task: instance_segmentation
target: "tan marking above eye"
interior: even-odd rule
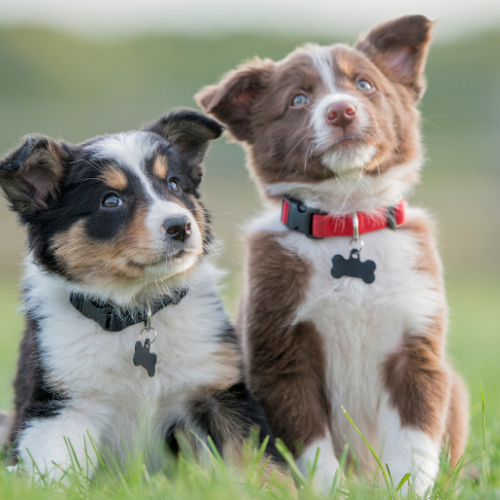
[[[155,161],[153,167],[154,174],[159,178],[161,179],[165,179],[168,169],[168,164],[167,159],[163,156],[158,156]]]
[[[119,168],[112,166],[107,165],[100,175],[100,178],[110,187],[117,190],[124,190],[127,186],[127,179],[125,174]]]

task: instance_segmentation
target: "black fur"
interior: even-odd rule
[[[156,240],[147,236],[149,230],[143,215],[152,207],[151,189],[162,200],[175,202],[190,211],[204,241],[204,252],[208,253],[212,239],[210,215],[199,200],[199,186],[203,173],[202,163],[209,141],[220,136],[224,128],[215,121],[195,111],[183,110],[165,116],[142,132],[130,136],[98,137],[80,145],[69,145],[44,137],[30,137],[16,150],[0,160],[0,184],[9,202],[27,228],[33,260],[44,272],[61,276],[68,281],[91,286],[98,300],[101,282],[108,274],[109,255],[119,254],[119,261],[128,259],[135,265],[135,255],[125,253],[130,230],[137,238],[131,244],[141,243],[137,251],[144,259],[138,266],[156,265],[170,258],[175,259],[184,250],[159,219]],[[192,430],[204,438],[210,435],[222,454],[226,443],[237,446],[250,437],[252,427],[258,427],[260,444],[271,432],[259,403],[241,381],[227,389],[215,389],[211,386],[189,389],[187,416],[169,428],[164,437],[166,446],[175,454],[179,452],[176,431],[187,433]],[[79,392],[72,392],[69,380],[61,380],[61,387],[50,386],[48,372],[50,351],[41,353],[39,337],[48,333],[39,326],[44,311],[28,310],[26,320],[27,324],[20,351],[15,387],[16,416],[11,435],[13,444],[25,428],[40,420],[57,417],[68,402],[77,403]],[[214,323],[221,347],[230,352],[226,359],[230,380],[239,380],[240,361],[235,330],[227,319],[227,323]],[[120,154],[111,157],[122,144],[124,148],[137,148],[137,161],[142,161],[139,172],[136,165],[120,165]],[[225,316],[221,300],[210,287],[207,292],[210,306]],[[284,464],[271,437],[266,454],[276,464]],[[102,203],[110,193],[121,202],[107,207]],[[153,366],[134,356],[134,364],[149,367],[149,375],[153,376]],[[149,348],[136,341],[136,353]],[[88,275],[99,275],[95,281],[85,281]],[[197,247],[196,259],[200,259],[201,249]],[[148,254],[152,242],[157,246]],[[148,177],[148,184],[141,181],[144,176]],[[160,203],[154,207],[170,207]],[[99,258],[105,262],[101,270]],[[147,360],[156,355],[150,352]],[[160,217],[169,217],[167,212]]]
[[[276,448],[272,433],[259,403],[255,396],[250,392],[244,382],[240,382],[222,391],[218,391],[197,399],[192,403],[190,412],[193,426],[202,435],[207,435],[211,436],[218,450],[222,455],[224,444],[228,442],[238,442],[250,438],[250,431],[254,426],[259,428],[259,446],[267,436],[271,436],[265,452],[274,458],[275,463],[285,463]]]
[[[127,187],[122,194],[127,199],[126,209],[111,211],[99,210],[102,199],[110,190],[99,177],[107,158],[95,159],[92,146],[104,138],[98,137],[80,145],[75,146],[57,142],[44,136],[29,136],[21,146],[0,159],[0,184],[13,210],[19,214],[21,223],[27,225],[29,246],[37,262],[49,271],[61,275],[71,282],[72,278],[50,248],[54,237],[67,230],[79,220],[85,220],[85,228],[89,238],[101,241],[115,237],[134,215],[137,206],[148,201],[138,181],[130,171],[125,170],[128,182]],[[214,120],[192,110],[180,110],[164,116],[145,130],[150,133],[149,141],[156,146],[157,154],[165,155],[168,160],[168,179],[162,181],[153,175],[152,168],[155,158],[148,159],[146,169],[150,174],[155,190],[164,198],[176,197],[192,212],[194,205],[191,196],[199,197],[198,189],[203,173],[201,165],[209,141],[220,136],[223,127]],[[210,215],[205,207],[199,202],[205,214],[204,251],[208,254],[213,238],[210,223]],[[174,177],[182,189],[177,193],[168,192],[168,181]]]
[[[13,444],[19,432],[34,419],[40,419],[51,418],[58,415],[62,407],[70,399],[67,395],[53,387],[46,381],[46,372],[40,350],[39,342],[37,338],[38,320],[28,315],[26,322],[26,329],[21,343],[16,376],[14,381],[15,397],[15,418],[10,438]]]
[[[153,124],[146,127],[145,130],[155,133],[162,137],[167,138],[175,143],[175,147],[182,155],[184,160],[191,170],[191,177],[195,180],[196,186],[200,183],[202,176],[202,171],[199,167],[201,161],[205,155],[208,145],[208,141],[216,139],[222,134],[224,128],[220,123],[205,115],[193,110],[185,109],[166,115]]]

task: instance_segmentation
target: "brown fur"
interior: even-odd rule
[[[450,375],[440,353],[441,347],[440,343],[433,339],[432,335],[442,336],[441,321],[436,320],[429,330],[428,335],[419,337],[410,336],[405,340],[403,346],[387,360],[385,368],[385,383],[390,395],[392,404],[398,409],[401,420],[403,426],[417,427],[435,439],[439,440],[443,434],[445,422],[443,418],[446,414],[450,389]]]
[[[384,379],[390,394],[393,405],[398,409],[402,424],[420,429],[435,439],[444,441],[449,438],[452,466],[456,463],[465,450],[468,428],[468,405],[467,392],[459,376],[451,371],[443,357],[444,346],[447,329],[447,311],[443,310],[441,315],[431,320],[426,332],[419,336],[408,335],[402,346],[388,358],[385,366]],[[399,230],[411,232],[417,240],[420,253],[416,261],[416,270],[431,277],[434,290],[444,293],[441,262],[439,258],[432,225],[425,219],[412,219]]]
[[[447,438],[450,449],[450,460],[452,467],[456,464],[463,454],[466,448],[469,428],[469,397],[466,385],[458,374],[452,372],[452,382],[451,395],[449,403],[445,434],[445,443]]]
[[[328,424],[328,409],[324,377],[325,364],[321,340],[312,322],[306,322],[291,326],[290,321],[308,285],[309,265],[295,255],[285,250],[271,233],[261,233],[253,236],[249,242],[250,255],[248,273],[249,278],[248,295],[243,305],[245,319],[242,329],[244,339],[248,342],[248,366],[250,387],[258,396],[275,433],[292,450],[306,446],[315,439],[323,436]]]
[[[441,261],[437,247],[434,227],[427,218],[425,219],[412,219],[399,229],[402,231],[407,231],[412,233],[416,239],[420,251],[419,256],[416,262],[416,270],[426,274],[432,278],[432,282],[435,289],[444,293],[443,270]],[[445,324],[445,332],[447,326]]]
[[[153,166],[153,170],[156,176],[160,179],[165,179],[167,174],[168,168],[168,163],[166,158],[162,156],[158,156],[155,161]]]
[[[113,166],[109,165],[102,171],[101,177],[106,184],[110,187],[119,191],[124,190],[127,186],[127,178],[123,171]]]
[[[391,79],[403,84],[413,91],[416,99],[420,98],[425,90],[425,81],[422,76],[432,32],[433,23],[428,19],[422,16],[406,16],[408,17],[393,20],[375,27],[366,37],[362,36],[356,44],[356,48],[366,53],[380,66],[385,70]],[[403,56],[405,60],[404,65],[397,64]]]
[[[345,209],[332,192],[316,190],[314,186],[338,176],[341,188],[341,166],[324,166],[325,153],[350,152],[361,145],[373,146],[374,157],[362,167],[358,165],[360,175],[381,177],[394,167],[409,166],[398,180],[407,188],[417,182],[421,153],[418,102],[425,90],[424,67],[434,23],[423,16],[406,16],[375,27],[353,47],[338,44],[320,49],[313,46],[300,47],[280,61],[254,59],[226,75],[218,84],[203,88],[196,98],[200,106],[228,126],[231,136],[242,143],[247,153],[247,165],[265,197],[279,203],[284,193],[299,198],[305,192],[320,209],[323,204],[341,212]],[[321,342],[313,324],[307,322],[290,326],[291,316],[300,303],[308,275],[307,265],[278,244],[273,233],[262,233],[250,238],[246,288],[241,308],[240,330],[246,343],[249,380],[269,414],[271,426],[290,446],[297,438],[307,445],[311,431],[321,433],[327,419],[323,377],[324,363]],[[402,424],[420,429],[439,440],[444,439],[445,431],[451,436],[453,460],[462,453],[465,440],[467,411],[464,397],[449,395],[456,392],[452,373],[446,362],[444,352],[447,327],[447,310],[443,299],[443,307],[434,318],[429,318],[423,331],[405,331],[401,343],[387,360],[382,374],[393,405],[399,410]],[[417,219],[397,230],[413,234],[418,254],[412,265],[415,272],[426,275],[433,291],[444,294],[442,267],[429,221]],[[341,98],[355,108],[355,117],[341,127],[331,121],[321,103],[327,103],[332,91],[348,95]],[[331,65],[335,90],[330,89],[322,73]],[[309,103],[294,107],[293,98],[304,93]],[[358,89],[359,80],[367,80],[372,88]],[[453,418],[448,405],[461,414]],[[363,113],[370,125],[361,125]],[[314,62],[323,57],[321,69]],[[313,125],[325,131],[321,137]],[[289,182],[300,186],[276,185]]]
[[[144,266],[155,262],[159,258],[157,252],[149,246],[150,237],[144,221],[147,214],[147,206],[140,206],[136,210],[132,221],[118,237],[110,241],[98,242],[89,238],[86,233],[84,221],[80,221],[75,224],[66,232],[57,235],[52,242],[52,247],[56,257],[69,276],[85,284],[91,284],[95,282],[102,282],[104,278],[121,283],[138,279],[144,274]]]
[[[328,92],[307,52],[311,49],[307,46],[297,49],[281,61],[276,62],[256,58],[226,75],[219,84],[206,87],[195,96],[200,106],[227,125],[232,136],[246,145],[248,167],[260,185],[278,182],[317,183],[336,176],[334,172],[324,167],[320,160],[324,152],[315,146],[310,119],[310,108],[306,105],[302,109],[289,106],[295,94],[306,93],[312,105]],[[395,165],[410,161],[420,155],[420,139],[418,129],[419,113],[414,104],[422,96],[424,88],[422,72],[431,36],[432,23],[421,16],[415,16],[420,24],[417,28],[413,27],[414,20],[411,16],[374,29],[353,48],[338,44],[331,47],[335,82],[339,91],[357,95],[356,84],[360,79],[368,80],[375,88],[361,96],[372,125],[369,132],[364,135],[361,142],[378,148],[375,157],[365,168],[366,175],[379,175]],[[384,29],[388,41],[399,36],[402,44],[400,53],[394,46],[388,51],[389,42],[383,37]],[[354,124],[345,130],[349,133],[355,133]],[[402,32],[408,25],[412,26],[407,36]],[[413,174],[408,180],[411,184],[417,179]],[[334,137],[340,130],[332,130],[332,141]],[[403,60],[402,67],[394,64]]]

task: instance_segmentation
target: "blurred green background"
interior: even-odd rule
[[[451,328],[448,351],[453,363],[466,378],[471,392],[474,433],[478,437],[480,380],[484,383],[487,410],[491,418],[500,411],[500,212],[500,30],[434,43],[430,53],[427,72],[429,87],[421,105],[427,161],[421,182],[410,201],[427,207],[437,217],[442,253],[445,265],[451,314]],[[191,37],[179,35],[146,35],[100,39],[80,37],[59,31],[38,28],[0,27],[0,151],[4,152],[17,144],[21,136],[33,131],[74,142],[96,135],[136,128],[174,106],[195,106],[192,97],[203,85],[214,83],[223,73],[250,56],[281,58],[299,44],[309,41],[322,43],[353,42],[356,38],[337,40],[300,35],[233,34],[220,37]],[[228,306],[233,313],[239,289],[242,248],[240,227],[260,206],[256,191],[246,172],[241,148],[222,139],[211,148],[206,162],[205,201],[214,213],[216,232],[225,244],[218,263],[229,270],[225,292]],[[2,200],[0,204],[0,408],[10,408],[12,397],[11,383],[22,326],[17,296],[24,248],[24,234]]]

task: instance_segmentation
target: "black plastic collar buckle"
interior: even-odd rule
[[[397,223],[396,211],[395,213],[396,208],[397,207],[391,206],[387,208],[387,215],[386,213],[388,225],[391,230],[394,230],[401,226]]]
[[[290,197],[283,197],[289,203],[288,216],[286,224],[287,227],[292,230],[298,231],[304,234],[309,238],[316,239],[322,239],[312,235],[312,217],[316,214],[324,215],[325,213],[317,209],[314,209],[309,207],[303,203]]]

